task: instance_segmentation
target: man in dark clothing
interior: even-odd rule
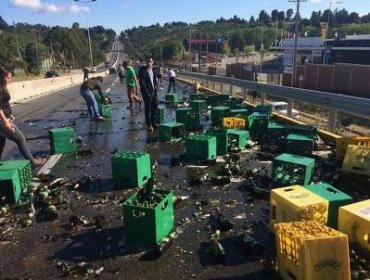
[[[87,79],[88,81],[88,76],[90,71],[89,70],[87,67],[83,67],[82,72],[83,70],[84,75],[83,77],[83,81],[84,83]]]
[[[99,76],[89,79],[88,79],[81,85],[80,92],[81,95],[84,99],[86,101],[87,109],[91,119],[92,120],[104,121],[105,119],[99,114],[98,105],[92,92],[94,90],[98,90],[99,94],[106,104],[107,104],[107,100],[104,95],[102,91],[102,87],[103,77]]]
[[[139,70],[139,78],[140,90],[144,101],[145,109],[145,117],[148,131],[153,131],[153,129],[158,127],[156,120],[156,112],[158,105],[157,90],[158,84],[156,75],[153,70],[153,59],[151,55],[150,55],[145,58],[146,64],[145,66],[141,66]]]

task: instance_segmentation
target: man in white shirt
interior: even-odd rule
[[[174,93],[176,91],[175,86],[176,74],[174,70],[172,69],[171,68],[168,72],[168,76],[169,82],[168,92],[166,93],[170,93],[171,85],[172,85]]]

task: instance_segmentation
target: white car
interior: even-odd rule
[[[97,67],[91,67],[90,72],[91,73],[96,73],[97,71]]]
[[[272,102],[270,103],[272,106],[272,110],[277,111],[279,113],[287,114],[288,112],[288,104],[285,102]],[[297,110],[293,109],[292,110],[292,115],[293,117],[297,117],[299,116],[299,112]]]

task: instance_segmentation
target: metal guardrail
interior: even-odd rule
[[[330,110],[329,119],[329,129],[334,132],[337,112],[339,111],[370,119],[370,99],[351,96],[340,94],[296,88],[275,85],[263,84],[250,81],[232,78],[228,77],[224,77],[184,71],[180,73],[180,76],[185,76],[197,79],[206,80],[240,87],[245,89],[254,90],[269,95],[303,102],[326,108]]]

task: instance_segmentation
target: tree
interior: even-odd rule
[[[267,12],[263,10],[261,10],[259,14],[259,21],[264,23],[267,24],[271,21],[271,19]]]
[[[339,24],[344,24],[348,23],[348,19],[349,15],[347,10],[343,9],[342,10],[336,11],[334,15],[335,19],[335,21]]]
[[[317,11],[313,11],[310,18],[310,25],[313,26],[319,27],[320,26],[321,18],[322,14],[321,16],[321,11],[315,12]]]
[[[288,9],[286,12],[286,18],[287,20],[291,20],[292,18],[293,12],[294,14],[293,9]]]
[[[9,25],[7,24],[5,20],[3,20],[3,19],[0,15],[0,30],[7,30],[9,29]]]
[[[165,43],[163,47],[163,59],[168,60],[176,60],[180,58],[184,50],[184,49],[183,45],[181,41],[171,41],[166,43]]]
[[[249,23],[253,24],[254,22],[255,24],[255,20],[254,16],[251,16],[249,20]]]
[[[281,21],[285,20],[285,12],[283,11],[279,11],[278,14],[278,20]]]
[[[279,11],[276,9],[275,9],[271,11],[271,19],[274,23],[275,22],[279,20]]]
[[[233,33],[230,39],[230,46],[232,51],[235,51],[235,49],[243,50],[244,48],[245,43],[244,39],[240,33],[238,32],[234,33]]]

